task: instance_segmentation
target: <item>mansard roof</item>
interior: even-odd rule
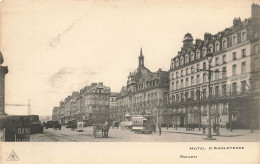
[[[181,55],[182,56],[186,57],[183,55],[189,54],[192,52],[196,53],[196,50],[200,50],[201,51],[204,46],[205,46],[207,49],[210,44],[213,44],[214,45],[218,40],[221,44],[222,39],[230,35],[235,33],[238,30],[245,28],[252,22],[252,18],[245,19],[244,22],[243,20],[242,22],[240,18],[234,18],[233,22],[233,26],[230,27],[223,30],[219,32],[214,35],[211,34],[206,32],[204,35],[204,39],[202,40],[197,38],[196,40],[195,38],[195,42],[193,45],[193,43],[189,46],[188,47],[186,46],[181,47],[181,51],[178,52],[177,56],[176,56],[171,60],[180,59]],[[186,33],[188,34],[185,34],[183,42],[188,40],[189,41],[193,40],[192,36],[190,33]]]

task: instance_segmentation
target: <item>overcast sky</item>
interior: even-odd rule
[[[232,26],[233,18],[239,17],[243,20],[250,17],[252,0],[222,0],[216,1],[204,0],[181,0],[163,1],[111,0],[100,0],[96,1],[84,0],[58,0],[44,1],[7,0],[1,3],[1,34],[0,47],[5,60],[4,65],[8,66],[9,72],[6,76],[6,104],[27,104],[30,97],[32,114],[50,115],[54,106],[58,106],[59,102],[75,91],[79,90],[92,82],[102,82],[114,91],[120,91],[121,87],[126,84],[127,77],[137,66],[140,49],[142,46],[145,66],[153,72],[160,68],[167,71],[170,65],[170,60],[176,56],[182,45],[182,39],[187,32],[191,33],[194,39],[199,38],[203,39],[204,32],[216,33],[228,27]],[[27,114],[27,107],[16,107],[6,106],[6,113],[11,114]]]

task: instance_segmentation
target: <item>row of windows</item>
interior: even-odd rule
[[[99,104],[108,105],[108,101],[104,100],[89,100],[85,102],[85,105],[94,104]]]
[[[202,53],[202,57],[205,57],[208,51],[213,53],[216,52],[220,51],[220,42],[218,41],[217,40],[214,46],[212,43],[211,43],[208,48],[209,48],[208,50],[206,46],[205,45],[202,49],[202,51],[201,52],[198,48],[196,51],[196,59],[199,59],[201,56]],[[171,65],[171,69],[176,68],[174,67],[179,67],[180,65],[184,65],[184,58],[182,55],[180,58],[180,62],[178,58],[176,58],[174,62],[174,60],[172,60]],[[193,51],[190,55],[190,57],[187,53],[185,56],[185,62],[186,64],[195,60],[195,55]],[[246,30],[241,33],[241,42],[243,42],[247,40],[247,34]],[[227,47],[227,38],[223,38],[222,41],[222,49],[226,49]],[[236,45],[237,43],[237,34],[236,34],[232,36],[232,45]]]
[[[104,94],[88,94],[88,96],[87,94],[85,98],[87,99],[85,100],[93,98],[95,99],[96,98],[102,98],[107,99],[111,96]]]
[[[144,89],[150,87],[157,86],[159,82],[159,81],[157,78],[156,80],[148,81],[144,81],[143,84],[137,85],[139,86],[134,87],[134,92]]]
[[[99,89],[94,89],[93,88],[92,93],[108,93],[108,90],[104,90],[103,88],[97,88]]]
[[[195,69],[194,66],[189,67],[191,68],[186,68],[185,71],[186,71],[185,74],[186,75],[192,74],[196,72],[196,70],[199,70],[200,68],[200,64],[197,64]],[[221,64],[219,58],[220,57],[217,57],[213,60],[215,60],[215,66],[219,66]],[[247,57],[246,56],[246,49],[242,49],[241,52],[241,58]],[[233,61],[238,59],[237,54],[238,53],[234,52],[232,54],[232,59]],[[220,58],[222,58],[222,64],[226,64],[227,63],[226,56],[227,55],[224,55]],[[180,77],[183,77],[184,75],[184,70],[180,70]],[[206,67],[206,62],[203,62],[203,68],[205,71]],[[175,78],[179,78],[179,73],[177,70]],[[171,74],[171,79],[174,79],[174,73]]]
[[[116,98],[114,97],[110,97],[110,102],[112,102],[116,101]]]
[[[237,52],[233,52],[232,55],[232,59],[233,61],[238,59]],[[241,54],[241,58],[247,57],[246,56],[246,49],[242,49]]]
[[[194,89],[192,89],[189,91],[182,92],[174,94],[173,93],[171,97],[172,101],[179,101],[188,99],[197,100],[203,99],[207,98],[208,94],[207,89],[205,88],[203,88],[201,92],[200,89],[195,90],[197,91],[196,92],[195,94]],[[210,94],[215,97],[220,96],[224,96],[224,95],[228,96],[228,94],[237,94],[238,90],[237,82],[233,82],[231,85],[231,89],[228,89],[226,84],[222,84],[221,87],[221,91],[219,85],[217,85],[213,88],[215,89],[213,91],[211,86],[210,90]],[[244,80],[245,81],[241,81],[241,86],[240,90],[242,93],[247,91],[245,90],[249,89],[247,87],[247,82]]]
[[[146,95],[142,96],[139,96],[134,98],[134,103],[143,102],[141,101],[146,100]],[[157,98],[157,93],[155,92],[156,93],[147,94],[147,100],[152,100],[156,98]]]
[[[226,67],[223,67],[222,70],[217,69],[215,70],[214,71],[214,79],[212,80],[219,80],[220,78],[219,74],[221,73],[222,74],[222,78],[226,78]],[[194,76],[191,76],[190,79],[191,83],[190,84],[189,82],[189,78],[186,78],[186,87],[187,87],[190,85],[188,84],[192,85],[190,86],[195,85]],[[184,81],[185,80],[181,79],[180,86],[180,88],[179,87],[179,81],[176,81],[176,89],[178,89],[185,87],[184,86]],[[241,65],[241,74],[246,73],[246,62],[242,62]],[[237,64],[233,64],[235,65],[232,65],[232,76],[233,76],[237,75]],[[203,83],[207,82],[207,73],[203,73]],[[200,75],[197,75],[197,77],[196,84],[200,84]],[[174,87],[174,82],[172,82],[172,90]]]
[[[201,83],[200,80],[200,74],[197,74],[199,75],[193,76],[186,78],[185,83],[186,84],[185,87],[187,87],[199,84]],[[213,72],[215,72],[214,80],[219,80],[220,78],[220,73],[222,74],[221,78],[226,78],[226,67],[223,67],[221,71],[221,73],[219,69],[217,69]],[[175,90],[176,89],[184,88],[184,79],[181,79],[180,82],[180,87],[179,85],[179,81],[176,81],[176,83],[172,82],[172,88],[171,86],[172,90],[173,90],[175,86]],[[208,79],[207,73],[203,73],[203,83],[206,83],[207,81],[207,77]],[[196,84],[195,82],[195,78],[196,76]]]
[[[198,63],[196,69],[192,66],[190,67],[192,68],[186,68],[186,72],[185,75],[193,74],[197,72],[194,70],[198,70],[200,69],[200,65]],[[223,77],[226,77],[225,71],[226,73],[226,67],[223,67],[221,71],[222,71],[223,75]],[[180,77],[184,77],[184,73],[183,70],[181,70],[180,75]],[[176,79],[178,78],[179,78],[179,74],[178,70],[175,74]],[[203,69],[206,70],[206,62],[204,62],[203,65]],[[173,80],[175,79],[174,77],[174,73],[171,74],[171,79]],[[216,73],[221,70],[217,69],[216,68],[215,73]],[[224,54],[223,58],[225,56]]]
[[[189,67],[191,68],[186,68],[185,71],[185,75],[187,75],[192,74],[196,72],[197,69],[197,72],[200,68],[200,64],[197,64],[195,69],[194,66]],[[175,79],[176,78],[183,77],[184,75],[184,70],[181,70],[180,72],[180,76],[179,76],[179,72],[178,70],[175,74],[177,76],[174,77],[174,73],[171,74],[171,79]],[[203,65],[203,69],[206,69],[206,62],[204,62]]]
[[[238,75],[237,74],[237,64],[233,64],[235,65],[232,65],[232,76]],[[246,73],[246,62],[242,62],[241,65],[241,71],[242,75],[244,73]]]

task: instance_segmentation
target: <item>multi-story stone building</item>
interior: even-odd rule
[[[52,113],[52,120],[58,120],[60,115],[60,113],[58,112],[60,112],[57,107],[54,107]]]
[[[251,74],[252,76],[250,85],[252,86],[251,89],[251,96],[254,101],[253,104],[253,109],[256,110],[252,112],[252,115],[259,116],[255,118],[256,122],[257,124],[258,122],[258,127],[260,127],[260,119],[259,115],[260,99],[260,74],[260,52],[259,48],[260,42],[260,9],[259,5],[255,4],[253,4],[252,7],[252,18],[251,18],[254,23],[253,30],[252,29],[253,33],[251,39],[251,51],[252,56],[251,59]]]
[[[63,101],[61,101],[59,107],[60,115],[59,115],[57,120],[61,123],[64,124],[65,124],[65,105]]]
[[[70,120],[76,120],[79,115],[80,109],[80,102],[79,100],[80,96],[79,92],[75,92],[77,91],[73,92],[71,97],[70,104]]]
[[[120,121],[120,117],[122,116],[121,114],[116,107],[117,107],[116,99],[117,99],[119,93],[117,92],[111,92],[109,103],[110,119],[114,121]]]
[[[168,72],[160,69],[156,72],[152,72],[144,66],[144,57],[142,53],[142,48],[138,59],[139,63],[138,68],[128,75],[127,85],[122,87],[121,91],[117,99],[117,107],[120,112],[123,113],[123,117],[126,113],[131,115],[136,114],[146,114],[157,115],[157,111],[159,110],[159,106],[162,106],[168,102],[163,101],[168,99],[169,82],[168,81]]]
[[[73,92],[72,95],[67,97],[64,101],[65,102],[60,102],[60,106],[58,107],[54,107],[52,117],[53,120],[56,120],[62,123],[66,123],[69,121],[74,120],[83,121],[83,120],[92,122],[104,122],[108,120],[109,120],[109,101],[111,92],[109,87],[104,86],[103,83],[93,83],[89,86],[87,86],[80,90],[80,92]]]
[[[65,114],[64,102],[61,101],[60,104],[60,106],[56,107],[53,108],[52,115],[52,120],[58,121],[59,123],[63,123],[63,125],[65,121],[65,117],[64,112]]]
[[[92,83],[91,87],[83,94],[85,103],[86,114],[85,115],[85,119],[94,122],[104,122],[108,120],[109,120],[109,100],[111,92],[110,88],[106,86],[103,85],[103,83]]]
[[[256,117],[257,113],[252,114],[253,109],[250,103],[250,87],[250,81],[253,77],[251,63],[254,57],[259,54],[259,6],[254,4],[252,6],[252,17],[243,21],[239,18],[233,19],[233,26],[226,29],[214,35],[205,32],[203,40],[196,39],[194,44],[192,35],[188,33],[184,36],[183,45],[177,56],[171,60],[170,71],[170,92],[169,92],[173,114],[170,120],[179,126],[183,126],[187,124],[200,124],[204,125],[208,124],[208,109],[211,108],[211,118],[214,124],[226,125],[226,123],[232,122],[233,126],[244,128],[248,128],[251,120],[259,120]],[[213,53],[213,59],[210,66],[213,71],[211,78],[211,85],[209,86],[208,74],[209,64],[206,55],[209,52]],[[211,96],[209,99],[209,92]]]

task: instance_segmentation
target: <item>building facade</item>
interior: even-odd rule
[[[116,107],[117,107],[117,105],[116,100],[119,94],[118,92],[111,92],[109,104],[110,118],[111,120],[115,121],[119,121],[121,120],[121,116],[122,116]]]
[[[104,123],[104,122],[109,120],[110,119],[109,112],[109,100],[111,92],[109,87],[103,85],[103,83],[100,83],[96,84],[92,84],[92,88],[91,86],[83,95],[85,103],[85,111],[86,109],[85,119],[90,121],[91,122],[100,122]]]
[[[120,113],[124,116],[129,115],[143,114],[143,115],[147,114],[155,116],[158,115],[158,111],[162,112],[164,105],[168,102],[164,101],[168,99],[169,82],[168,81],[168,72],[160,69],[156,72],[152,72],[144,66],[144,57],[142,53],[142,49],[141,48],[140,55],[138,58],[138,68],[129,74],[126,86],[123,86],[121,90],[117,99],[117,108]],[[156,122],[156,118],[154,121]]]
[[[194,44],[192,35],[188,33],[184,36],[183,45],[177,56],[171,60],[170,71],[170,89],[169,93],[173,114],[171,117],[171,121],[179,126],[183,126],[190,124],[207,125],[209,121],[208,116],[209,108],[211,108],[211,117],[213,124],[218,124],[223,126],[231,122],[234,127],[245,128],[249,128],[251,120],[258,120],[255,115],[259,109],[253,108],[250,99],[252,87],[251,81],[254,76],[252,72],[252,63],[254,56],[259,56],[259,31],[259,19],[255,19],[255,15],[259,15],[259,5],[252,4],[252,17],[243,21],[239,18],[233,19],[233,26],[226,29],[214,35],[205,32],[203,40],[196,39]],[[213,53],[213,59],[210,65],[212,71],[211,80],[211,84],[209,87],[209,79],[208,75],[209,65],[206,54],[210,52]]]
[[[87,86],[80,90],[80,92],[73,92],[71,96],[68,96],[65,100],[60,102],[60,106],[58,107],[54,107],[52,115],[52,120],[58,121],[64,124],[65,124],[69,121],[73,120],[82,121],[88,121],[92,123],[98,122],[99,123],[104,123],[104,122],[109,120],[110,119],[109,112],[109,104],[110,96],[111,92],[109,87],[105,86],[104,86],[102,82],[98,83],[93,83],[89,86]]]

